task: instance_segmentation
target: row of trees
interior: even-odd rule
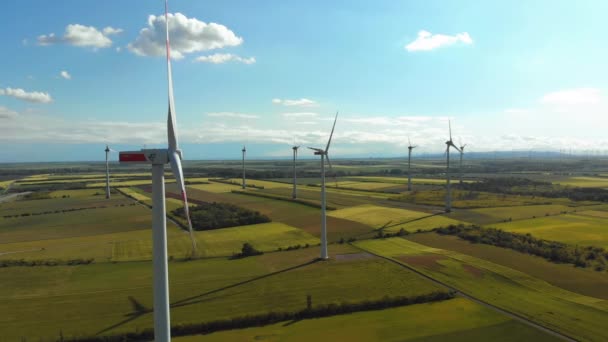
[[[255,315],[251,315],[207,322],[175,325],[170,329],[173,337],[201,334],[207,334],[219,331],[263,326],[280,322],[314,318],[318,318],[363,311],[381,310],[389,308],[452,299],[456,294],[452,292],[433,292],[426,294],[409,297],[402,296],[396,297],[386,297],[375,300],[366,300],[359,302],[349,302],[321,305],[313,307],[307,303],[307,307],[299,311],[283,312],[271,312]],[[154,336],[152,328],[136,332],[116,334],[107,336],[92,336],[86,337],[64,338],[65,341],[74,342],[108,342],[143,341],[153,340]]]
[[[50,210],[42,212],[26,213],[17,214],[11,215],[3,215],[3,218],[14,218],[31,216],[35,216],[53,214],[64,213],[84,210],[97,209],[103,209],[109,207],[104,205],[102,206],[85,207],[77,208],[62,209],[54,210]],[[117,204],[111,207],[115,207],[134,206],[138,204],[134,203],[131,203],[129,204]]]
[[[19,266],[27,266],[31,267],[36,266],[67,266],[86,265],[90,264],[94,262],[94,258],[89,258],[85,259],[81,258],[71,259],[66,260],[56,259],[46,259],[30,260],[18,259],[0,260],[0,268],[6,267]]]
[[[247,225],[270,222],[271,219],[257,211],[254,211],[231,204],[227,203],[222,203],[215,202],[211,203],[202,203],[190,209],[190,214],[194,230],[210,230],[238,226]],[[184,208],[178,208],[171,213],[185,219]]]
[[[474,225],[469,226],[459,225],[451,225],[445,228],[438,228],[434,230],[438,233],[445,235],[454,235],[471,242],[491,245],[515,250],[525,253],[542,257],[552,262],[559,263],[568,263],[573,264],[578,267],[589,267],[599,271],[605,270],[607,266],[608,255],[608,251],[600,247],[584,246],[574,246],[558,242],[542,240],[534,237],[529,234],[522,234],[507,232],[493,228],[484,228]]]

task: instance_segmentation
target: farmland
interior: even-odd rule
[[[370,240],[356,243],[358,247],[368,251],[389,257],[470,295],[522,316],[570,336],[576,336],[584,340],[605,340],[608,336],[604,327],[608,322],[608,303],[604,300],[567,291],[524,273],[492,262],[456,252],[429,247],[399,238],[382,240]]]
[[[374,172],[404,166],[396,160],[368,168],[369,161],[339,161],[336,169],[348,173],[327,182],[329,262],[318,262],[320,238],[320,191],[317,162],[302,161],[297,201],[292,200],[291,165],[264,161],[250,163],[251,174],[259,176],[271,171],[272,177],[247,180],[248,189],[241,189],[239,162],[195,162],[186,180],[190,206],[214,202],[230,204],[268,216],[272,222],[193,232],[199,249],[193,259],[185,220],[171,213],[183,205],[171,176],[167,174],[167,232],[173,324],[196,324],[248,315],[262,315],[271,311],[290,312],[304,309],[311,294],[312,306],[380,300],[385,297],[412,296],[455,289],[491,305],[486,306],[459,295],[449,300],[289,322],[204,335],[209,340],[246,340],[260,338],[296,340],[322,339],[327,336],[352,340],[415,340],[419,341],[466,340],[554,340],[553,336],[497,311],[499,307],[550,329],[581,340],[607,339],[601,327],[606,324],[608,273],[556,262],[509,249],[467,242],[457,237],[427,232],[438,227],[473,224],[530,234],[534,237],[576,245],[607,246],[608,205],[598,201],[575,201],[567,198],[505,194],[489,191],[470,191],[454,186],[454,210],[450,213],[443,212],[445,189],[435,161],[417,168],[424,176],[414,177],[414,191],[406,191],[407,177]],[[0,203],[0,260],[6,267],[0,269],[0,305],[11,313],[0,320],[0,329],[7,340],[56,339],[60,331],[64,336],[107,335],[138,331],[152,327],[151,258],[152,254],[150,174],[146,172],[116,170],[111,179],[112,197],[106,200],[104,172],[68,173],[57,174],[41,171],[34,175],[13,178],[9,193],[29,192]],[[265,254],[257,256],[237,258],[245,242]],[[466,184],[481,184],[488,174],[468,175]],[[274,168],[285,166],[286,178],[278,178]],[[539,173],[526,173],[519,177],[543,179]],[[556,182],[566,177],[552,174],[548,179]],[[196,340],[201,336],[179,337],[180,341]],[[404,235],[400,238],[382,239],[389,234]],[[415,271],[446,285],[438,285]]]

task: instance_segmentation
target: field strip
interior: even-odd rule
[[[456,292],[458,294],[465,298],[498,312],[544,332],[567,341],[578,341],[568,336],[532,321],[515,313],[505,310],[490,303],[481,300],[468,294],[463,292],[458,289],[429,276],[417,270],[416,269],[389,257],[374,253],[373,251],[367,250],[356,245],[350,244],[352,246],[366,252],[401,266],[431,281],[435,284]]]

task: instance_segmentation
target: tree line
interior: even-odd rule
[[[270,222],[271,219],[257,211],[254,211],[228,203],[223,203],[213,202],[211,203],[202,203],[190,209],[190,216],[192,223],[194,229],[199,231],[204,230],[209,230]],[[184,208],[179,208],[172,211],[172,214],[185,219]]]

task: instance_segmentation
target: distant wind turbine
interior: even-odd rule
[[[243,146],[242,151],[242,189],[246,189],[246,181],[245,166],[245,162],[246,148],[247,147]]]
[[[180,188],[184,207],[184,212],[187,219],[192,247],[192,256],[196,255],[196,244],[192,229],[181,161],[183,152],[179,149],[176,128],[175,111],[171,65],[168,20],[168,7],[167,0],[165,0],[166,59],[167,63],[168,87],[168,117],[167,121],[168,139],[168,149],[145,149],[138,151],[132,151],[120,152],[118,160],[122,163],[143,163],[152,165],[153,227],[153,252],[154,284],[153,288],[154,300],[154,341],[167,342],[171,340],[170,329],[170,310],[169,305],[166,222],[164,167],[169,162],[173,173]]]
[[[112,149],[111,150],[107,144],[106,146],[105,153],[106,173],[106,199],[110,199],[110,184],[109,165],[109,153],[112,152],[116,152],[116,151]]]
[[[296,167],[296,163],[298,150],[300,146],[296,146],[295,143],[292,148],[293,152],[293,182],[292,199],[296,199],[297,197],[297,184],[296,180],[297,176]]]
[[[452,147],[458,151],[460,151],[458,147],[453,143],[451,132],[451,123],[449,120],[449,140],[445,142],[446,146],[447,165],[446,170],[446,195],[445,212],[447,213],[451,212],[451,193],[450,172],[450,147]]]
[[[412,150],[418,146],[416,145],[412,145],[410,140],[408,136],[408,191],[411,191],[412,189],[411,174],[411,158]]]
[[[336,113],[335,118],[329,138],[325,149],[309,147],[308,148],[314,151],[314,155],[319,155],[321,158],[321,249],[320,258],[324,260],[328,259],[327,237],[326,214],[326,195],[325,172],[325,158],[329,166],[330,170],[332,170],[331,163],[328,154],[329,149],[331,141],[335,127],[337,121],[338,113]]]
[[[462,186],[463,182],[463,160],[464,150],[467,145],[468,144],[462,144],[461,140],[460,142],[460,155],[459,174],[459,182]]]

